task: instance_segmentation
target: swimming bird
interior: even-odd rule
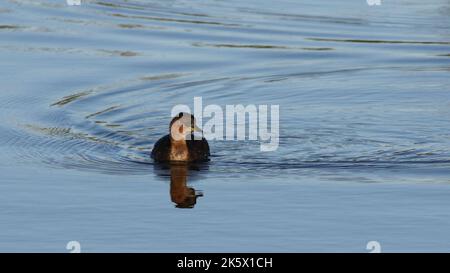
[[[209,146],[207,141],[202,135],[201,139],[196,139],[194,136],[194,132],[203,132],[196,124],[196,121],[193,115],[181,111],[177,116],[174,117],[170,123],[169,130],[169,134],[163,137],[156,142],[151,153],[151,157],[158,162],[167,162],[171,161],[192,162],[209,161],[210,151]]]

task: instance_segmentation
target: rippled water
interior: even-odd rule
[[[341,1],[178,1],[126,0],[83,1],[81,6],[68,6],[64,0],[5,0],[0,3],[0,170],[2,174],[0,181],[0,251],[65,251],[66,241],[79,240],[86,251],[365,251],[367,241],[379,240],[386,251],[448,251],[450,247],[449,188],[450,172],[450,1],[383,1],[381,6],[370,6],[363,0]],[[280,146],[276,152],[260,152],[258,141],[210,141],[212,160],[208,165],[182,170],[154,165],[149,156],[153,144],[167,129],[172,107],[179,103],[192,105],[194,96],[202,96],[204,104],[274,104],[280,106]],[[174,196],[185,191],[186,185],[201,191],[192,210],[173,209]]]

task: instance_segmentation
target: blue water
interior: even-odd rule
[[[379,241],[383,252],[450,251],[450,2],[444,0],[422,1],[384,0],[380,6],[369,6],[365,0],[337,1],[328,0],[226,1],[82,0],[82,6],[68,6],[65,0],[2,0],[0,6],[0,251],[65,252],[68,241],[79,241],[83,252],[126,252],[130,251],[199,252],[231,251],[236,252],[366,252],[367,241]],[[153,145],[167,131],[172,107],[179,103],[192,105],[195,96],[202,96],[204,104],[264,104],[280,106],[280,146],[275,152],[261,152],[259,141],[210,141],[212,156],[209,165],[177,171],[179,179],[173,183],[174,170],[156,165],[148,158]],[[176,208],[173,194],[191,187],[200,195],[191,209]]]

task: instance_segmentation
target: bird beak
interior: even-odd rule
[[[200,129],[197,125],[193,125],[195,126],[192,126],[192,131],[195,132],[199,132],[203,133],[202,129]]]

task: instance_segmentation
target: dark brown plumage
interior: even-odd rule
[[[207,161],[209,160],[210,152],[209,145],[206,139],[202,138],[201,140],[186,140],[188,150],[188,154],[189,162],[196,162]],[[152,151],[151,156],[154,160],[160,162],[164,162],[171,161],[170,157],[171,151],[171,138],[169,134],[160,139],[156,142]]]

